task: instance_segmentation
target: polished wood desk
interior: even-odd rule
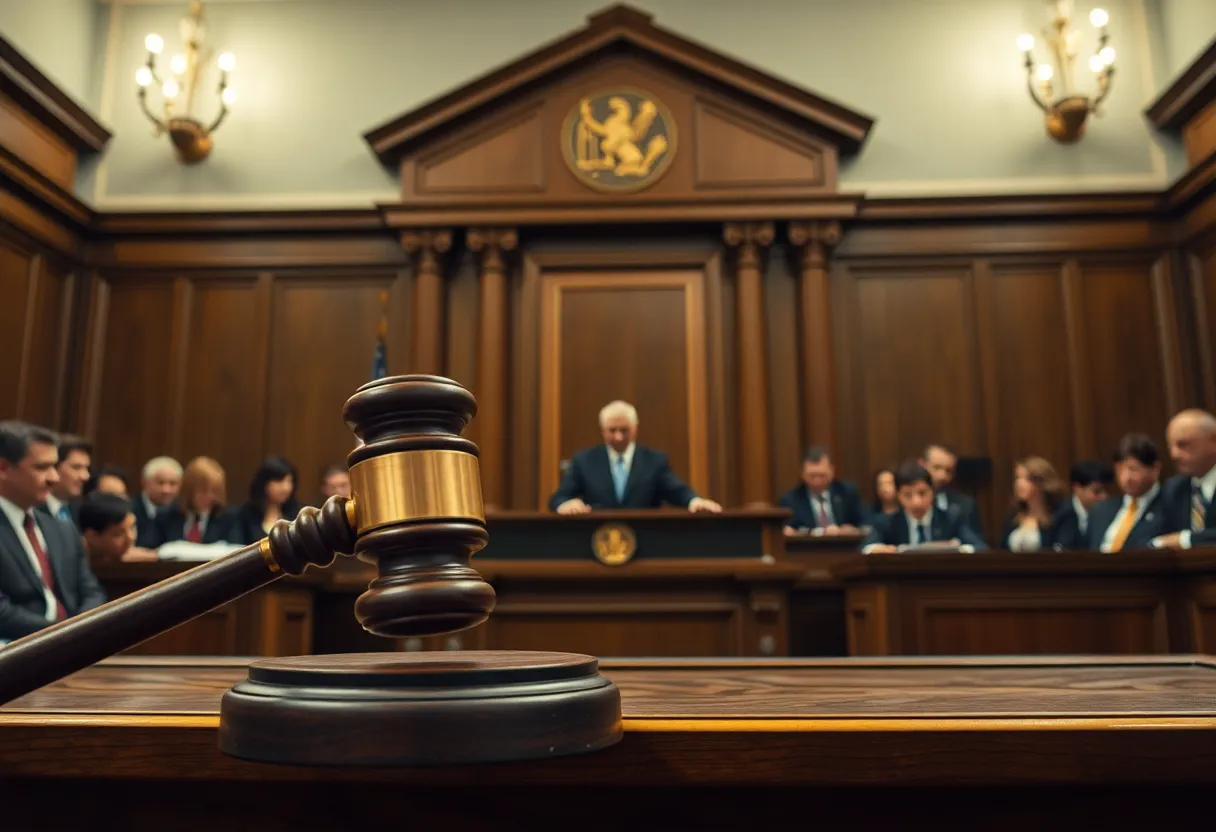
[[[1167,654],[1195,653],[1216,646],[1216,550],[1198,550],[1189,552],[1143,551],[1112,554],[1081,552],[942,554],[912,553],[858,556],[834,566],[831,571],[844,587],[850,655]]]
[[[501,765],[427,769],[298,768],[245,762],[222,756],[217,749],[218,702],[223,691],[245,675],[244,662],[231,659],[155,659],[134,657],[105,662],[0,708],[0,798],[6,829],[93,829],[99,822],[123,830],[372,829],[433,824],[440,830],[492,825],[495,829],[778,828],[813,807],[815,823],[859,829],[942,828],[1020,830],[1049,821],[1051,828],[1188,828],[1207,814],[1216,777],[1216,662],[1202,658],[1061,659],[603,661],[603,670],[622,690],[625,737],[619,745],[592,755]]]

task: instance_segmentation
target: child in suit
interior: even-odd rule
[[[868,554],[898,552],[900,547],[936,542],[944,542],[967,545],[978,551],[986,548],[982,539],[971,529],[960,515],[934,510],[934,489],[931,474],[917,462],[909,462],[901,466],[895,473],[895,484],[901,510],[878,519],[862,544],[862,552]]]

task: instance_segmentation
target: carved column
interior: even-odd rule
[[[451,232],[447,229],[432,229],[423,231],[410,231],[402,234],[401,241],[406,252],[415,258],[411,337],[412,341],[410,368],[411,373],[443,374],[445,297],[443,281],[442,257],[451,247]]]
[[[771,505],[771,431],[770,427],[766,327],[765,323],[763,281],[763,254],[774,238],[773,222],[729,223],[724,227],[724,240],[728,246],[736,249],[736,302],[738,369],[738,432],[740,491],[741,502],[745,507]]]
[[[802,380],[802,438],[804,446],[814,444],[825,446],[835,457],[839,452],[837,442],[835,368],[831,315],[828,261],[830,249],[839,242],[841,231],[840,223],[832,221],[808,221],[789,224],[789,237],[791,244],[800,250],[799,304]]]
[[[507,465],[509,318],[508,290],[504,254],[515,249],[518,239],[515,229],[496,229],[477,228],[468,230],[466,239],[469,250],[481,255],[480,271],[481,277],[477,358],[478,439],[483,497],[487,509],[503,509],[507,503]]]

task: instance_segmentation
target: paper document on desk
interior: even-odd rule
[[[934,553],[973,553],[976,549],[971,545],[946,542],[933,542],[921,544],[909,544],[901,545],[897,548],[897,552]]]
[[[186,541],[174,541],[162,545],[156,550],[161,560],[168,561],[178,561],[201,562],[213,560],[224,556],[243,547],[237,544],[222,542],[203,544]]]

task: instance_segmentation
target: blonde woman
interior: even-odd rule
[[[1028,457],[1015,464],[1013,487],[1014,494],[1011,509],[1002,534],[1002,548],[1014,551],[1035,551],[1052,548],[1049,533],[1052,517],[1065,500],[1066,490],[1065,485],[1049,462],[1041,457]]]

